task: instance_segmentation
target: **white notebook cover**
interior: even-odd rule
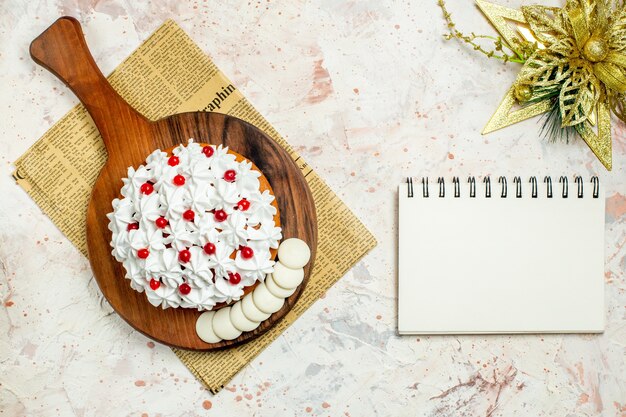
[[[570,183],[568,198],[562,198],[560,183],[554,184],[553,198],[546,198],[545,184],[539,184],[537,198],[531,198],[527,182],[521,198],[516,198],[510,179],[507,198],[500,197],[500,186],[495,183],[491,199],[485,197],[484,185],[477,180],[475,198],[470,198],[465,183],[458,198],[451,195],[451,181],[446,181],[446,197],[438,197],[438,186],[431,183],[429,197],[423,197],[421,184],[413,183],[414,197],[409,199],[406,184],[399,186],[399,241],[398,330],[400,334],[526,333],[602,332],[604,328],[604,194],[601,188],[597,199],[591,195],[592,183],[584,183],[583,198],[578,198],[575,184]]]

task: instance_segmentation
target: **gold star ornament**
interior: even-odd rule
[[[445,7],[443,0],[438,0],[450,30],[448,38],[458,38],[470,44],[477,50],[488,56],[522,64],[520,72],[499,106],[483,130],[485,134],[541,114],[546,114],[544,128],[550,137],[555,138],[577,133],[586,143],[607,170],[612,169],[611,124],[611,113],[626,122],[626,9],[621,1],[603,0],[567,0],[563,8],[540,6],[524,6],[519,11],[481,0],[476,0],[477,5],[500,34],[499,38],[475,35],[467,36],[458,31]],[[486,51],[476,41],[477,37],[494,39],[495,51]]]

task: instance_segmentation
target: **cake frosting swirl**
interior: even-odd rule
[[[120,192],[121,197],[112,201],[113,212],[108,214],[112,254],[124,267],[132,288],[140,292],[145,292],[148,300],[153,306],[193,308],[200,310],[212,310],[217,304],[233,302],[241,298],[245,289],[264,279],[266,274],[273,272],[275,251],[283,235],[279,226],[275,199],[269,186],[262,187],[261,174],[251,162],[222,146],[202,145],[190,140],[187,146],[181,145],[173,149],[172,155],[157,149],[146,158],[146,164],[135,168],[129,167]]]

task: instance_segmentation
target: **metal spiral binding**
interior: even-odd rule
[[[544,183],[548,184],[547,185],[546,187],[547,193],[547,198],[551,198],[553,197],[552,184],[552,180],[550,176],[546,176],[545,178],[544,176]]]
[[[483,180],[484,185],[485,183],[485,196],[486,198],[490,198],[491,196],[491,184],[490,177],[486,177]]]
[[[537,180],[535,176],[531,176],[533,177],[530,177],[529,181],[531,184],[531,198],[537,198],[537,192],[538,194],[537,187]]]
[[[563,198],[567,198],[568,196],[568,190],[569,188],[568,184],[568,180],[566,176],[561,176],[559,179],[559,183],[561,183],[563,184],[562,191],[562,196]]]
[[[459,177],[455,177],[457,176],[453,177],[454,193],[454,197],[456,198],[460,197],[460,182]]]
[[[522,184],[521,177],[517,176],[515,176],[514,179],[514,183],[516,186],[516,198],[521,198],[522,196]]]
[[[568,198],[569,192],[569,184],[567,176],[559,176],[559,183],[561,186],[561,194],[562,198]],[[584,198],[584,181],[582,176],[575,176],[574,181],[576,184],[577,198]],[[497,179],[501,189],[500,198],[507,198],[508,194],[508,185],[506,176],[501,176]],[[532,175],[529,179],[531,198],[538,198],[538,178]],[[455,199],[461,197],[461,179],[457,176],[452,177],[453,189],[453,195]],[[522,198],[523,194],[522,185],[522,180],[520,176],[516,176],[512,179],[515,186],[515,198]],[[546,198],[553,198],[553,184],[551,176],[545,176],[543,180],[546,190]],[[469,198],[476,198],[476,178],[470,175],[467,180],[469,186]],[[592,193],[592,198],[599,198],[599,193],[600,185],[598,176],[591,176],[591,182],[593,186]],[[485,188],[485,198],[492,198],[492,193],[491,178],[487,175],[482,181]],[[445,191],[445,183],[446,181],[444,177],[437,177],[438,191],[438,197],[443,198],[446,196]],[[422,177],[421,181],[422,187],[422,197],[429,198],[429,177]],[[406,181],[407,185],[408,197],[413,199],[414,195],[413,181],[412,177],[407,177]]]
[[[592,176],[591,181],[593,185],[593,198],[598,198],[599,194],[599,178],[596,176]]]
[[[577,185],[577,197],[579,198],[583,198],[583,181],[581,176],[575,176],[575,181]]]
[[[438,179],[437,181],[439,185],[439,197],[445,197],[445,178],[443,177],[438,177]]]
[[[506,177],[502,176],[500,176],[498,180],[498,181],[501,185],[501,198],[506,198],[508,190],[507,189],[507,181]]]
[[[468,178],[468,182],[470,185],[470,196],[471,198],[475,198],[476,194],[476,190],[475,177],[471,176]]]

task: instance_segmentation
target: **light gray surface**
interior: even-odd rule
[[[614,172],[607,173],[584,143],[550,144],[539,138],[538,118],[483,137],[479,133],[505,93],[518,68],[481,57],[459,43],[442,41],[444,25],[435,0],[407,2],[351,1],[155,2],[55,0],[46,2],[10,0],[0,3],[0,127],[2,143],[0,157],[0,301],[0,410],[8,416],[195,415],[363,415],[618,416],[626,412],[625,318],[626,220],[626,143],[623,124],[614,123]],[[87,262],[11,178],[11,163],[78,101],[56,78],[30,61],[28,43],[62,13],[76,16],[84,25],[88,42],[105,74],[109,72],[167,18],[174,18],[378,237],[379,245],[216,397],[207,392],[169,350],[136,333],[103,304]],[[536,336],[396,337],[396,186],[405,175],[470,175],[599,174],[607,195],[605,288],[607,329],[604,335]],[[471,1],[448,2],[463,31],[492,34],[490,27]],[[501,3],[518,7],[517,0]]]

